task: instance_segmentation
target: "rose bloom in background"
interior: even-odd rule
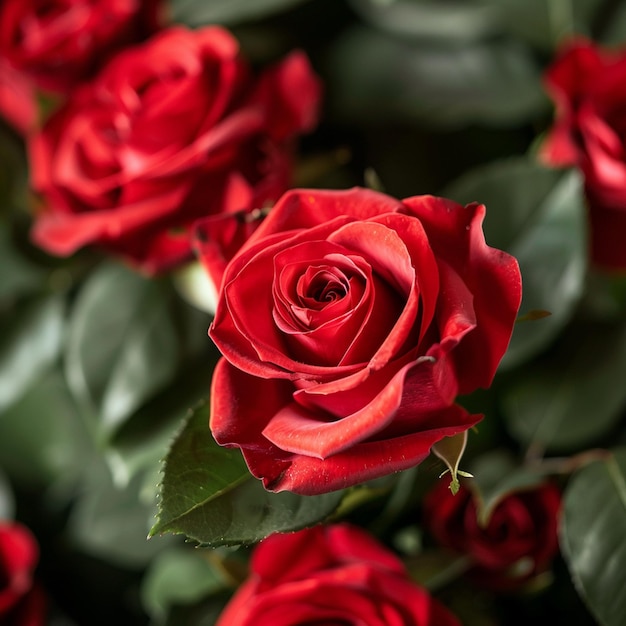
[[[547,569],[558,551],[557,527],[561,500],[559,491],[554,485],[544,484],[534,488],[509,494],[496,505],[484,527],[479,523],[477,507],[471,491],[463,485],[457,495],[451,495],[447,483],[441,482],[424,498],[424,525],[439,544],[471,559],[469,574],[474,581],[483,586],[498,590],[508,590],[516,588]]]
[[[241,56],[237,42],[224,28],[208,27],[192,30],[179,27],[167,29],[141,45],[119,52],[92,82],[78,89],[65,107],[58,111],[29,143],[33,187],[42,194],[45,206],[36,218],[31,237],[39,246],[56,255],[68,255],[90,243],[120,255],[147,274],[161,273],[193,258],[190,229],[197,218],[260,207],[276,199],[290,184],[295,136],[315,125],[321,88],[304,54],[296,51],[256,79]]]
[[[0,57],[0,114],[18,133],[25,135],[36,128],[38,114],[35,89],[31,82],[22,74],[11,66],[4,58]]]
[[[255,549],[251,559],[251,576],[240,587],[218,620],[217,626],[286,626],[294,624],[367,624],[371,626],[386,626],[394,624],[405,626],[460,626],[460,622],[444,607],[430,596],[427,592],[410,581],[402,562],[392,553],[359,528],[343,524],[328,527],[320,526],[290,534],[275,534],[260,543]]]
[[[46,622],[46,601],[43,593],[39,587],[34,583],[33,574],[38,561],[39,553],[36,541],[28,529],[21,524],[7,521],[0,521],[0,623],[4,626],[43,626]]]
[[[564,48],[545,76],[545,84],[556,105],[556,119],[542,147],[541,156],[549,164],[560,166],[579,166],[585,177],[591,232],[591,257],[598,265],[615,270],[626,270],[626,52],[605,51],[586,41],[574,41]]]
[[[128,44],[142,40],[158,27],[159,0],[2,0],[0,7],[0,54],[11,66],[34,84],[43,89],[64,93],[92,75],[107,57]]]
[[[348,191],[296,190],[285,194],[226,268],[221,295],[210,334],[225,358],[219,361],[212,380],[210,428],[218,444],[240,447],[250,470],[271,491],[287,490],[306,495],[325,493],[418,465],[441,438],[464,432],[480,420],[455,403],[455,397],[490,385],[510,338],[521,297],[521,279],[516,259],[485,244],[482,228],[485,206],[474,204],[465,207],[441,198],[420,196],[400,201],[373,191],[356,188]]]

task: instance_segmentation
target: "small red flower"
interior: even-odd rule
[[[399,624],[405,626],[460,626],[458,620],[423,589],[411,582],[401,561],[359,528],[343,524],[329,527],[317,527],[292,534],[272,535],[257,546],[252,556],[250,577],[239,589],[218,620],[217,626],[290,626],[294,624]]]
[[[0,623],[4,626],[43,626],[45,622],[45,613],[46,601],[43,593],[34,581],[34,571],[38,561],[39,553],[36,541],[29,530],[21,524],[6,521],[0,523]]]
[[[456,495],[452,495],[446,481],[440,481],[424,500],[424,521],[427,528],[438,543],[472,559],[471,575],[474,580],[485,586],[497,589],[508,589],[516,587],[547,568],[558,551],[557,526],[561,500],[559,490],[551,484],[546,484],[527,490],[511,493],[495,507],[485,527],[479,524],[476,504],[471,491],[463,486]]]
[[[93,75],[107,57],[129,44],[142,40],[157,27],[157,14],[160,3],[155,0],[3,0],[0,6],[0,53],[12,67],[41,88],[65,93],[81,82]]]
[[[542,147],[541,156],[548,164],[560,166],[578,166],[584,174],[588,201],[591,236],[591,257],[594,262],[608,269],[626,270],[626,51],[606,51],[587,41],[577,40],[566,45],[545,75],[545,84],[556,105],[556,119]]]

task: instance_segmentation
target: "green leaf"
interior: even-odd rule
[[[551,450],[568,451],[582,450],[596,443],[620,421],[626,402],[626,386],[623,381],[626,368],[626,324],[594,324],[581,322],[572,325],[549,354],[515,377],[502,389],[502,406],[507,426],[513,437],[523,444]]]
[[[569,482],[565,491],[563,512],[560,530],[560,545],[577,589],[602,626],[623,626],[626,613],[626,587],[623,582],[626,569],[626,449],[618,448],[606,460],[593,463],[576,472]]]
[[[538,0],[481,0],[486,4],[495,9],[499,10],[499,15],[503,28],[506,33],[523,39],[530,44],[548,52],[552,52],[560,46],[564,40],[575,35],[584,36],[591,36],[591,23],[598,9],[604,0],[558,0],[554,1]]]
[[[17,207],[24,208],[27,204],[28,170],[23,138],[10,131],[7,125],[3,125],[0,129],[0,162],[2,166],[0,170],[0,214],[8,214]]]
[[[492,40],[459,46],[446,46],[424,42],[416,43],[389,36],[367,27],[358,25],[347,31],[331,50],[328,64],[330,108],[341,120],[376,124],[385,118],[400,122],[437,124],[443,127],[460,127],[475,123],[496,126],[516,124],[534,118],[550,106],[541,86],[541,71],[529,51],[512,40]]]
[[[211,596],[208,599],[193,605],[177,605],[172,608],[163,626],[215,626],[220,615],[223,611],[225,607],[227,598],[223,596],[218,598]]]
[[[196,603],[209,594],[225,587],[225,581],[210,559],[211,551],[206,549],[194,550],[188,548],[176,547],[165,551],[157,556],[150,565],[142,582],[141,592],[142,602],[147,611],[157,620],[163,620],[173,605],[180,605]]]
[[[198,509],[214,501],[251,478],[246,465],[239,451],[219,446],[213,439],[209,430],[209,405],[205,400],[191,412],[182,430],[174,441],[165,460],[163,481],[160,499],[158,520],[151,532],[151,536],[162,532],[186,532],[183,528],[186,519]]]
[[[380,508],[377,511],[376,519],[369,526],[370,530],[375,534],[382,536],[386,530],[396,522],[403,512],[414,505],[415,499],[415,491],[416,479],[418,475],[418,467],[414,467],[400,472],[395,475],[392,489],[385,497]],[[335,514],[336,517],[341,517],[342,510],[346,508],[344,503],[349,502],[351,495],[350,491],[342,501],[341,506]],[[363,485],[354,489],[357,493],[362,490]]]
[[[603,44],[608,46],[623,47],[626,36],[626,6],[621,2],[614,2],[610,3],[606,3],[598,25],[600,26],[599,33],[594,38]]]
[[[0,470],[0,520],[9,520],[13,518],[15,510],[15,501],[8,479],[2,470]]]
[[[84,407],[100,417],[99,427],[104,435],[108,436],[136,410],[175,376],[178,367],[179,349],[176,329],[169,314],[168,299],[159,283],[144,279],[120,265],[104,265],[91,275],[79,295],[71,317],[66,353],[66,370],[70,388]]]
[[[28,301],[10,310],[5,316],[9,320],[3,320],[3,331],[0,340],[0,410],[5,409],[17,400],[56,359],[60,352],[64,327],[64,302],[62,296],[54,295]]]
[[[147,401],[126,421],[119,427],[107,442],[104,454],[112,473],[115,484],[120,488],[125,487],[137,473],[145,474],[145,483],[140,495],[143,501],[150,502],[155,498],[160,480],[161,463],[190,408],[195,406],[207,395],[214,366],[221,354],[207,336],[208,316],[177,299],[173,304],[173,314],[179,331],[180,347],[185,357],[171,382]]]
[[[484,228],[487,241],[490,245],[507,251],[518,259],[522,275],[523,293],[520,315],[536,310],[548,311],[551,315],[542,319],[516,324],[508,351],[502,362],[502,368],[511,367],[531,358],[546,347],[559,333],[570,319],[583,292],[587,264],[586,217],[580,176],[576,171],[548,169],[521,157],[498,162],[472,170],[443,190],[441,194],[464,204],[477,201],[486,205],[487,211]]]
[[[342,491],[320,496],[301,496],[287,492],[272,493],[265,490],[261,482],[251,477],[239,451],[219,446],[214,440],[208,427],[209,415],[208,403],[203,403],[192,412],[182,431],[174,442],[165,461],[158,518],[150,534],[170,532],[183,534],[200,544],[216,546],[221,545],[252,544],[272,533],[297,530],[314,524],[326,518],[337,508],[343,496]]]
[[[37,487],[58,484],[71,487],[81,481],[85,466],[94,453],[93,445],[82,418],[78,412],[61,371],[54,369],[37,379],[37,383],[17,402],[4,412],[0,421],[0,464],[15,481]]]
[[[212,0],[208,2],[204,0],[171,0],[170,5],[171,18],[173,22],[179,22],[194,27],[210,24],[233,24],[262,18],[278,12],[284,11],[307,0],[255,0],[251,2],[247,0]]]
[[[116,432],[112,440],[108,443],[105,453],[115,484],[120,488],[126,486],[135,475],[140,472],[146,473],[146,485],[141,494],[143,500],[150,501],[154,499],[160,478],[160,461],[165,457],[174,438],[191,407],[196,406],[206,395],[209,388],[212,371],[217,355],[215,350],[215,358],[191,362],[181,369],[172,384],[144,406]]]
[[[480,39],[500,31],[500,11],[495,6],[486,6],[480,3],[463,0],[441,2],[434,0],[423,0],[382,2],[378,0],[351,0],[350,3],[354,10],[374,26],[388,31],[394,35],[441,41],[464,42]]]
[[[591,266],[587,277],[584,298],[581,304],[583,315],[600,320],[618,320],[623,318],[623,313],[626,309],[626,276],[622,273],[608,273],[600,268]]]
[[[542,0],[448,0],[444,3],[437,0],[351,0],[353,9],[373,25],[399,36],[455,43],[462,43],[500,35],[513,36],[550,53],[566,37],[575,33],[581,35],[591,35],[590,22],[603,0],[550,1]]]
[[[0,302],[10,298],[15,298],[35,290],[43,283],[45,274],[43,270],[17,252],[13,244],[8,224],[3,220],[0,224]]]
[[[483,527],[488,524],[492,513],[502,500],[514,492],[535,487],[545,481],[545,475],[538,471],[533,471],[516,463],[509,452],[501,449],[496,449],[485,454],[474,460],[471,467],[474,479],[471,483],[473,489],[478,497],[478,521]]]
[[[471,566],[471,558],[465,555],[460,556],[451,551],[436,549],[427,549],[421,551],[415,556],[405,560],[411,579],[433,593],[459,579]]]
[[[108,468],[101,458],[96,457],[91,464],[84,467],[85,477],[82,496],[74,503],[68,525],[69,536],[77,548],[107,562],[124,567],[137,568],[145,567],[154,557],[175,542],[174,537],[158,537],[151,541],[147,541],[147,535],[155,510],[154,500],[147,503],[142,500],[141,493],[144,483],[144,477],[139,473],[123,488],[117,487],[113,482]]]

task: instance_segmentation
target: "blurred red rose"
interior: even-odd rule
[[[346,191],[296,190],[285,194],[226,268],[221,295],[210,334],[224,356],[216,367],[212,383],[211,429],[218,444],[241,447],[250,471],[272,491],[287,490],[307,495],[329,492],[419,464],[440,439],[465,431],[480,419],[454,403],[456,396],[489,385],[508,344],[521,297],[521,280],[516,259],[486,245],[481,226],[486,209],[481,205],[462,206],[439,197],[421,196],[400,201],[370,190],[354,189]]]
[[[45,625],[46,601],[42,591],[34,584],[33,576],[38,560],[39,553],[36,541],[28,529],[17,523],[4,521],[0,521],[0,623],[4,626],[41,626]]]
[[[38,113],[37,108],[35,89],[31,82],[24,76],[9,65],[5,59],[0,57],[0,114],[15,130],[24,135],[35,128]]]
[[[557,527],[561,500],[559,491],[554,485],[546,484],[530,489],[511,493],[497,504],[484,527],[479,524],[476,504],[471,491],[463,486],[456,495],[452,495],[446,482],[440,481],[424,500],[424,521],[427,528],[438,543],[472,559],[471,576],[479,584],[496,589],[510,589],[516,587],[547,568],[558,550]]]
[[[44,89],[65,92],[94,73],[107,56],[126,45],[144,39],[157,25],[158,0],[3,0],[0,6],[0,53],[17,70]]]
[[[292,534],[272,535],[257,546],[251,558],[251,576],[239,589],[218,620],[217,626],[290,626],[294,624],[355,624],[418,626],[460,626],[460,622],[444,607],[409,580],[406,570],[399,559],[359,528],[347,525],[338,525],[329,527],[317,527]]]
[[[549,164],[560,166],[578,166],[585,176],[591,231],[591,257],[597,264],[613,269],[626,269],[626,51],[616,52],[599,50],[592,42],[576,41],[567,45],[545,75],[545,84],[556,105],[556,119],[542,147],[541,156]]]
[[[33,240],[53,254],[68,255],[86,244],[96,244],[125,257],[147,273],[163,272],[192,257],[189,229],[199,217],[258,207],[277,198],[290,182],[294,136],[315,125],[320,87],[304,54],[295,52],[257,79],[253,79],[232,35],[217,26],[194,30],[170,28],[144,44],[122,52],[109,63],[93,82],[79,89],[65,107],[52,117],[30,145],[33,186],[43,195],[47,205],[34,224]]]

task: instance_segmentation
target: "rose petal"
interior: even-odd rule
[[[603,210],[601,205],[590,211],[591,231],[591,255],[595,263],[607,269],[623,271],[626,266],[626,210],[615,210],[609,209]]]
[[[220,289],[225,268],[228,262],[259,225],[260,218],[255,219],[246,208],[252,205],[253,189],[243,176],[236,172],[227,178],[222,203],[222,210],[220,214],[202,218],[195,223],[192,232],[193,247],[201,263],[215,285]]]
[[[0,590],[0,615],[4,614],[18,602],[31,588],[33,572],[39,556],[39,551],[35,539],[27,528],[16,523],[1,522],[0,527],[0,564],[2,579],[2,586]]]
[[[397,315],[392,308],[394,300],[382,282],[374,277],[368,264],[361,258],[349,255],[347,251],[327,241],[317,241],[299,244],[275,255],[275,260],[273,293],[274,297],[273,318],[277,327],[284,335],[291,356],[300,363],[330,367],[361,362],[371,357],[372,352],[387,333],[389,324]],[[306,282],[312,273],[318,282],[323,277],[332,281],[343,295],[323,305],[312,295],[298,293],[298,289],[313,288]],[[370,345],[362,358],[353,358],[352,346],[364,327],[372,328],[369,334]]]
[[[276,448],[262,450],[257,447],[242,447],[242,452],[253,475],[262,479],[266,489],[277,492],[286,490],[303,495],[317,495],[344,488],[417,465],[427,457],[433,444],[441,439],[464,431],[476,424],[482,416],[470,415],[459,406],[455,405],[439,413],[440,423],[438,428],[396,438],[361,443],[347,450],[323,460],[312,457],[283,453]]]
[[[212,378],[211,387],[210,429],[216,441],[221,445],[248,446],[259,449],[267,449],[270,454],[273,447],[260,434],[267,422],[281,407],[290,402],[293,388],[290,382],[279,380],[266,380],[251,376],[234,367],[223,358],[217,362]],[[244,408],[241,405],[241,399],[249,399]],[[245,410],[245,419],[241,420],[242,410]]]
[[[75,215],[65,213],[51,212],[44,213],[34,224],[31,233],[31,238],[35,243],[56,254],[64,256],[71,254],[82,246],[96,239],[117,238],[120,233],[130,231],[141,226],[147,222],[153,222],[157,217],[167,215],[178,203],[185,192],[184,185],[164,190],[157,203],[151,197],[112,215],[110,211],[96,211]]]
[[[270,419],[262,434],[279,448],[288,452],[325,459],[332,455],[352,447],[382,430],[393,418],[402,398],[403,388],[403,380],[410,366],[406,366],[388,382],[374,399],[358,411],[341,417],[335,421],[323,421],[331,416],[316,415],[302,406],[292,403],[282,409]]]
[[[281,62],[264,74],[255,93],[251,99],[253,103],[266,109],[269,131],[276,140],[281,141],[299,132],[311,130],[317,121],[322,88],[319,80],[315,77],[307,57],[301,51],[294,51]]]
[[[455,350],[454,358],[457,365],[460,395],[469,393],[479,387],[489,387],[499,363],[508,346],[521,300],[521,280],[518,263],[515,258],[486,244],[482,228],[485,212],[485,206],[475,204],[464,207],[452,202],[430,197],[404,199],[404,204],[422,220],[436,257],[445,261],[456,270],[473,295],[473,308],[476,320],[476,329],[466,335]],[[452,250],[446,241],[464,241],[466,245],[457,245]],[[449,297],[455,297],[453,292]]]
[[[253,238],[252,245],[266,236],[278,233],[284,233],[294,229],[305,232],[309,229],[337,219],[341,215],[347,221],[364,220],[384,213],[396,211],[402,206],[400,202],[386,195],[366,189],[355,188],[339,191],[297,189],[286,192],[275,205],[270,214]]]
[[[223,295],[218,305],[209,333],[222,353],[230,362],[250,374],[267,378],[272,377],[296,379],[311,377],[338,377],[356,370],[355,366],[324,367],[314,364],[301,363],[290,357],[282,335],[278,330],[271,314],[274,304],[272,296],[273,258],[281,250],[298,245],[300,241],[310,237],[323,242],[327,235],[350,218],[340,216],[331,222],[321,225],[314,231],[301,232],[285,238],[284,234],[277,234],[272,238],[268,237],[257,246],[246,245],[229,265],[224,276]],[[256,240],[257,229],[249,241]]]
[[[370,369],[380,369],[395,355],[402,354],[402,347],[411,333],[415,333],[418,311],[421,315],[421,336],[425,331],[433,316],[436,304],[438,270],[424,231],[420,223],[403,215],[386,214],[367,222],[352,223],[336,230],[331,239],[364,255],[382,279],[380,283],[395,287],[396,294],[388,288],[375,307],[374,322],[368,326],[380,329],[381,318],[390,316],[389,322],[382,326],[387,336],[370,360]],[[370,339],[369,332],[363,329],[355,337],[352,349],[364,353],[362,346],[364,342],[369,346],[377,344]],[[423,281],[426,288],[423,294],[419,291]],[[386,301],[393,305],[380,306]],[[390,321],[395,325],[388,331]],[[418,336],[413,343],[420,343]],[[376,246],[371,245],[372,240],[376,242]]]
[[[25,75],[14,69],[4,58],[0,57],[0,115],[12,125],[21,134],[26,135],[36,127],[38,112],[34,87]]]

